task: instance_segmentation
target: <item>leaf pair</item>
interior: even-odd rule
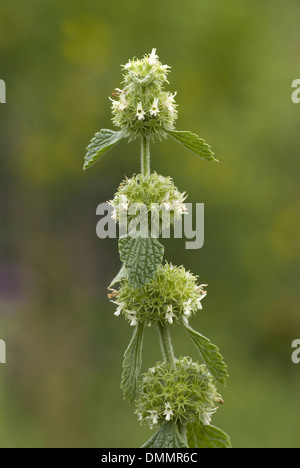
[[[96,133],[87,148],[87,152],[85,157],[84,170],[85,170],[92,166],[103,157],[106,153],[120,142],[125,136],[124,131],[115,131],[108,129],[103,129]],[[187,149],[191,151],[200,158],[209,161],[217,161],[215,158],[210,146],[202,139],[195,134],[188,131],[167,131],[168,134]]]
[[[124,393],[124,399],[128,399],[132,404],[137,396],[138,380],[142,364],[142,353],[144,330],[144,324],[139,322],[133,333],[133,335],[128,347],[124,355],[122,381],[121,387]],[[226,384],[227,372],[227,367],[217,347],[210,342],[210,340],[191,328],[190,326],[183,322],[184,325],[190,336],[197,348],[204,362],[215,379],[224,385]]]
[[[141,448],[227,448],[227,449],[231,448],[231,442],[229,436],[221,430],[213,426],[205,426],[201,424],[187,424],[187,443],[181,435],[177,425],[171,422],[165,422],[160,428]]]

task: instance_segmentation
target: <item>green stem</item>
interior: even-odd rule
[[[141,172],[143,176],[149,176],[151,171],[150,168],[150,142],[149,138],[143,136],[141,139]]]
[[[160,342],[162,353],[165,361],[170,364],[175,365],[175,357],[168,325],[162,326],[164,325],[159,324],[158,327]]]

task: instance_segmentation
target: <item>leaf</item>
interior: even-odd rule
[[[164,253],[164,246],[155,238],[149,238],[151,237],[144,238],[140,237],[134,238],[128,235],[119,238],[119,249],[121,261],[124,263],[127,271],[129,281],[134,288],[139,288],[149,282],[153,277],[162,261]]]
[[[205,141],[195,134],[188,131],[168,131],[168,135],[169,134],[180,143],[187,149],[191,151],[195,154],[202,159],[209,161],[213,161],[218,162],[218,160],[214,158],[214,154],[211,149],[211,148]]]
[[[123,131],[114,131],[107,129],[103,129],[99,131],[101,132],[96,133],[92,140],[87,148],[87,152],[85,157],[84,170],[88,169],[90,167],[103,157],[103,155],[116,145],[117,145],[124,135]]]
[[[192,340],[196,346],[203,360],[207,366],[209,370],[216,380],[226,386],[226,378],[228,377],[227,368],[223,358],[218,349],[215,345],[210,342],[210,340],[193,329],[186,323],[182,321]]]
[[[125,265],[122,265],[122,266],[119,272],[116,276],[111,283],[108,288],[111,288],[118,283],[124,279],[127,278],[127,271]]]
[[[177,425],[171,422],[165,422],[161,427],[141,448],[188,448],[187,444],[180,434]]]
[[[212,426],[205,426],[201,424],[187,424],[187,436],[188,440],[189,448],[232,448],[230,437],[220,429],[216,427]]]
[[[128,347],[125,352],[124,356],[122,377],[121,386],[124,395],[124,399],[129,400],[132,404],[136,398],[138,387],[138,380],[141,368],[142,362],[142,352],[144,332],[144,324],[140,322],[135,328],[133,335]]]

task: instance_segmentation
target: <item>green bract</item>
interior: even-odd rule
[[[165,362],[159,362],[146,373],[142,375],[142,379],[139,387],[139,397],[136,403],[136,412],[139,418],[143,422],[147,422],[152,427],[161,425],[166,421],[171,421],[185,425],[188,423],[200,423],[204,425],[210,425],[211,417],[217,410],[216,403],[222,401],[215,387],[213,378],[205,365],[201,365],[188,357],[177,359],[174,366]]]
[[[134,175],[133,177],[122,182],[113,200],[109,202],[113,209],[112,218],[119,222],[122,215],[126,214],[126,222],[130,223],[131,220],[136,218],[136,213],[139,209],[139,206],[145,206],[148,217],[149,228],[151,228],[151,220],[153,227],[158,220],[159,232],[161,232],[162,227],[166,227],[170,224],[174,225],[174,221],[180,219],[183,214],[188,212],[184,202],[187,194],[179,192],[170,177],[164,177],[154,172],[148,176],[143,176],[142,174]]]
[[[133,327],[139,322],[145,323],[146,325],[173,323],[180,323],[182,319],[186,321],[202,307],[201,301],[206,296],[206,292],[202,289],[205,285],[197,285],[197,277],[186,271],[182,265],[180,268],[167,263],[164,266],[160,265],[153,279],[142,287],[136,290],[126,278],[121,281],[121,285],[119,290],[116,294],[117,300],[113,301],[118,307],[115,315],[123,314]]]

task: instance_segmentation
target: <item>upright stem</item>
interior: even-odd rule
[[[151,171],[150,168],[150,142],[149,138],[143,136],[141,139],[141,172],[143,176],[149,176]]]
[[[162,326],[164,325],[159,324],[158,327],[160,342],[162,353],[165,361],[170,364],[175,365],[175,357],[168,325]]]

